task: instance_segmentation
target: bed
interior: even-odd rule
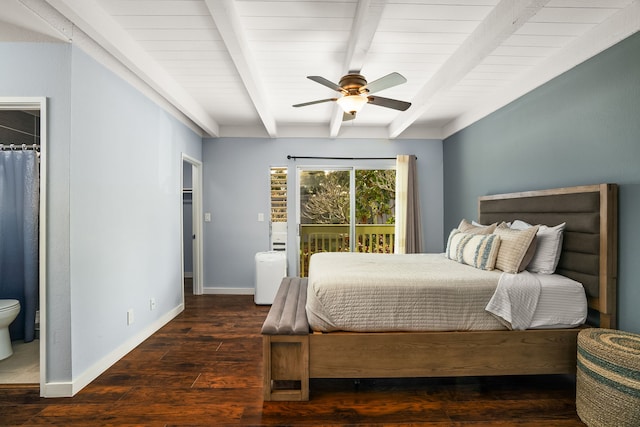
[[[296,289],[296,303],[283,312],[297,313],[298,330],[291,332],[263,332],[264,400],[309,400],[309,378],[379,378],[500,375],[575,374],[577,333],[586,326],[511,330],[499,322],[474,330],[438,330],[420,331],[391,329],[383,332],[338,331],[328,328],[329,332],[313,331],[300,318],[308,297],[306,279],[298,279],[298,289],[292,280],[290,289]],[[521,220],[531,224],[565,224],[562,247],[556,273],[581,283],[586,294],[589,310],[589,324],[606,328],[616,328],[617,186],[613,184],[594,185],[485,196],[478,199],[478,223],[488,224]],[[293,293],[283,291],[284,296]]]
[[[343,253],[327,252],[313,255],[312,267],[309,272],[306,308],[307,320],[312,332],[402,332],[561,328],[577,327],[585,322],[587,315],[587,299],[581,283],[558,274],[543,274],[526,271],[516,274],[509,274],[493,268],[489,271],[476,268],[449,258],[444,254],[407,254]],[[492,236],[476,236],[478,241],[489,238],[498,241]]]

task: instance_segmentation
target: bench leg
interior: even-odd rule
[[[263,335],[263,370],[264,374],[263,391],[264,401],[309,401],[309,335]]]

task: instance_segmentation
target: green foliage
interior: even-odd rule
[[[349,198],[349,171],[314,171],[304,173],[301,178],[301,215],[305,223],[326,224],[348,224],[350,219]],[[395,181],[395,170],[356,170],[356,219],[358,224],[394,224]]]
[[[362,224],[391,224],[395,223],[393,215],[395,198],[395,170],[356,170],[356,209],[357,223]]]

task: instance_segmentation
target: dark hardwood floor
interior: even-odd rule
[[[312,380],[310,402],[263,402],[260,328],[269,308],[255,305],[251,296],[206,295],[186,298],[186,310],[72,398],[42,399],[36,386],[0,386],[0,425],[43,426],[57,425],[70,426],[112,425],[117,426],[218,426],[303,425],[362,426],[366,425],[423,426],[584,426],[575,413],[575,378],[564,376],[418,379],[404,380],[363,380],[357,385],[351,380]]]

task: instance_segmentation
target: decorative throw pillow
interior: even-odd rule
[[[450,234],[447,245],[446,257],[461,263],[485,270],[494,270],[497,256],[500,245],[500,239],[497,235],[493,234],[486,235],[465,233],[461,232],[455,228]]]
[[[460,229],[454,228],[450,233],[449,237],[448,238],[446,247],[445,252],[445,256],[450,259],[455,260],[456,260],[455,254],[457,249],[452,246],[453,241],[453,236],[459,233],[460,233]]]
[[[552,227],[540,224],[536,236],[537,247],[536,251],[531,261],[527,267],[527,271],[544,274],[552,274],[555,272],[561,252],[563,239],[563,232],[566,226],[566,222]],[[511,226],[512,229],[526,229],[533,226],[521,220],[516,220]]]
[[[461,232],[472,234],[492,234],[498,224],[496,223],[486,226],[482,225],[474,225],[470,223],[465,219],[462,219],[460,223],[457,228]]]
[[[525,230],[518,230],[509,228],[504,222],[496,227],[494,234],[500,236],[501,243],[496,262],[495,268],[499,269],[505,272],[514,274],[523,271],[535,253],[535,248],[534,244],[538,226],[533,226]]]

